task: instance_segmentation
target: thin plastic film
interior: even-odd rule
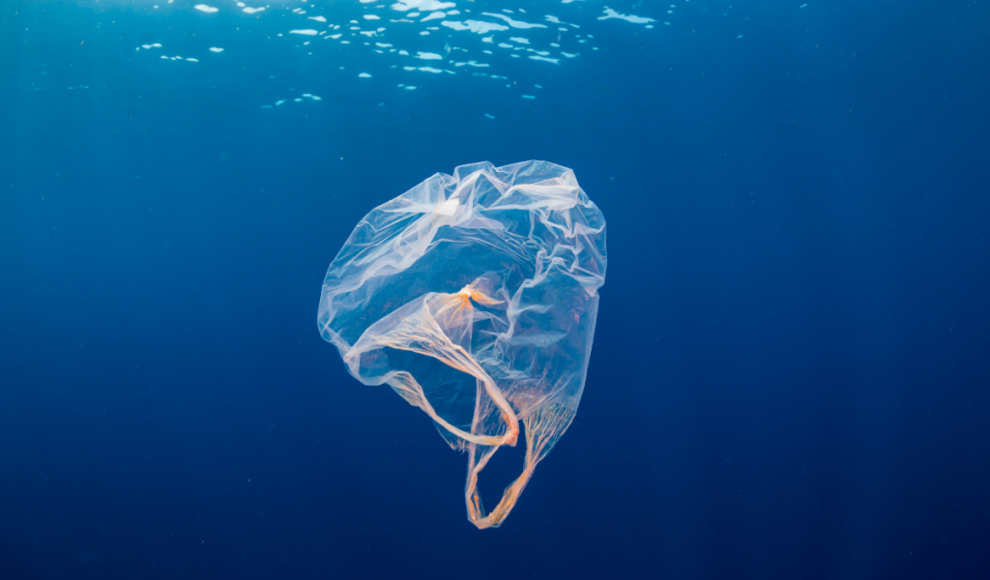
[[[498,527],[514,506],[534,470],[572,422],[582,396],[606,266],[605,221],[597,206],[587,198],[571,170],[545,161],[530,161],[496,168],[487,162],[457,167],[452,176],[438,173],[400,196],[374,209],[360,221],[327,271],[317,320],[323,338],[337,346],[350,373],[365,385],[388,385],[407,401],[429,415],[451,447],[468,453],[466,499],[469,519],[479,528]],[[521,474],[507,487],[498,505],[489,513],[484,510],[477,488],[479,474],[500,446],[517,444],[522,429],[527,447]]]

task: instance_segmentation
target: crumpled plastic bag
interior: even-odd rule
[[[529,161],[496,168],[486,162],[457,167],[453,175],[437,174],[371,212],[360,221],[329,268],[322,291],[317,323],[324,339],[336,345],[351,375],[366,385],[387,384],[412,405],[427,412],[451,447],[468,453],[466,496],[469,520],[479,528],[498,527],[511,510],[538,465],[572,422],[582,395],[595,328],[599,297],[606,270],[605,221],[597,206],[588,199],[571,170],[545,161]],[[522,473],[505,491],[494,511],[486,513],[477,490],[478,476],[494,453],[503,445],[515,445],[523,428],[527,446]]]

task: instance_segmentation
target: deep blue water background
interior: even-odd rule
[[[322,60],[259,54],[178,67],[140,57],[133,48],[170,30],[204,34],[196,12],[157,17],[130,4],[6,0],[0,14],[0,578],[548,578],[989,578],[990,574],[990,161],[990,6],[985,2],[814,2],[697,3],[678,21],[650,32],[617,20],[601,22],[594,32],[600,51],[543,71],[538,99],[495,91],[460,74],[403,93],[377,75],[364,85]],[[428,419],[389,390],[357,384],[316,330],[316,310],[325,269],[361,215],[436,172],[481,159],[504,164],[534,158],[569,166],[608,220],[609,267],[584,397],[575,423],[540,467],[505,526],[480,532],[467,522],[462,498],[466,460],[447,448]],[[500,453],[482,490],[493,500],[518,466],[518,454]],[[325,100],[262,110],[290,89],[321,94]],[[659,8],[612,4],[614,9],[661,18]],[[592,24],[603,6],[591,0],[579,9]],[[227,44],[256,42],[242,29]]]

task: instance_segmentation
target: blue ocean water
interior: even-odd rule
[[[986,177],[990,154],[990,9],[986,2],[618,1],[353,0],[238,2],[223,0],[4,0],[0,13],[0,578],[506,578],[990,578],[990,200]],[[317,331],[316,313],[325,271],[361,216],[434,174],[483,159],[499,165],[541,158],[569,167],[608,221],[608,269],[583,399],[575,421],[540,467],[504,525],[480,532],[465,519],[465,458],[447,447],[427,417],[386,388],[360,385]],[[522,461],[515,449],[494,458],[481,492],[492,506]]]

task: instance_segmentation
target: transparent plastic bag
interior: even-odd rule
[[[351,374],[366,385],[388,384],[409,403],[427,412],[451,447],[469,453],[466,498],[469,518],[478,528],[497,527],[511,511],[539,461],[545,457],[573,420],[583,391],[606,264],[604,217],[580,188],[571,170],[548,162],[530,161],[497,168],[487,162],[457,167],[453,176],[437,174],[362,218],[330,266],[323,287],[317,322],[323,338],[336,345]],[[522,473],[505,491],[495,510],[486,514],[477,490],[478,475],[501,445],[516,445],[522,422],[527,446]]]

